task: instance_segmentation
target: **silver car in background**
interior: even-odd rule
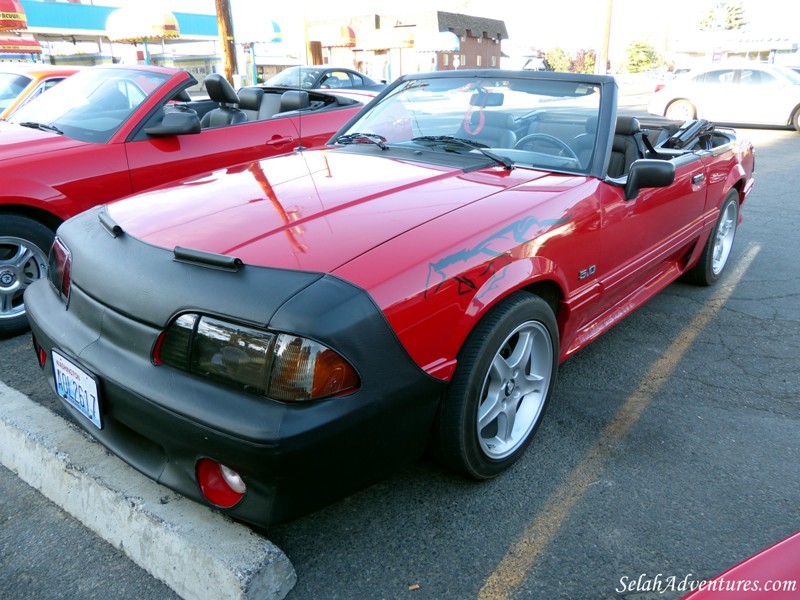
[[[701,118],[718,123],[756,125],[791,126],[800,133],[800,74],[788,67],[758,63],[720,63],[701,69],[696,69],[685,75],[656,86],[656,90],[652,95],[647,109],[650,113],[678,120]]]

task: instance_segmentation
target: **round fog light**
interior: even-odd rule
[[[241,500],[246,491],[246,484],[237,472],[218,462],[208,458],[204,458],[197,462],[197,479],[203,496],[213,504],[222,508],[231,508]]]

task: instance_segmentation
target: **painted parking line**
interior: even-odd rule
[[[693,319],[678,335],[671,345],[651,367],[611,421],[604,429],[593,447],[549,498],[542,509],[525,528],[522,534],[510,548],[478,594],[479,600],[502,600],[511,598],[531,572],[540,556],[590,486],[597,481],[604,469],[610,451],[618,445],[638,421],[662,386],[669,378],[697,337],[728,300],[760,250],[760,245],[751,243],[735,267]]]

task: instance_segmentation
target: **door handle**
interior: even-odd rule
[[[286,137],[274,138],[266,142],[266,145],[271,146],[278,146],[293,142],[294,138],[290,136]]]
[[[692,183],[694,184],[698,184],[704,181],[705,179],[705,175],[701,173],[692,176]]]

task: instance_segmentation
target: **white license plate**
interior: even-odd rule
[[[52,354],[52,361],[57,395],[65,400],[94,424],[97,428],[102,428],[97,381],[93,376],[53,349]]]

